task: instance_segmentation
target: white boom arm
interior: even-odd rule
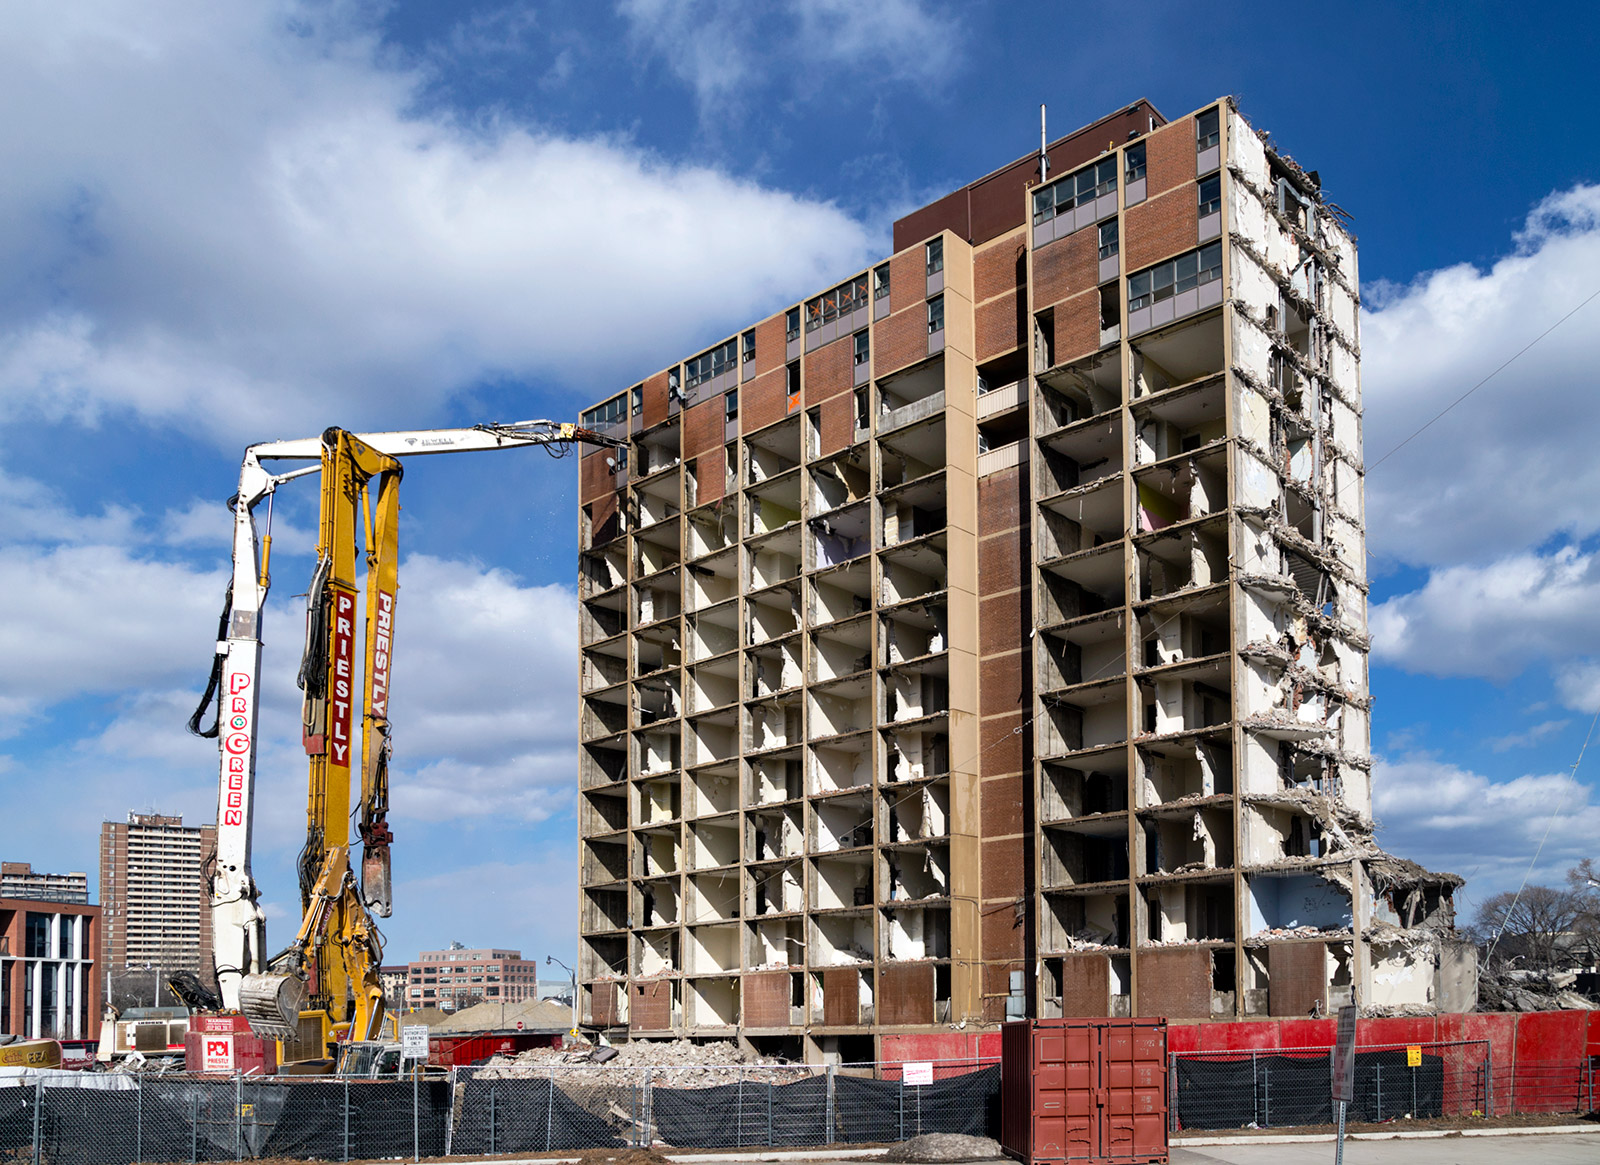
[[[266,970],[265,921],[251,873],[251,847],[261,652],[261,614],[269,590],[270,508],[264,545],[258,536],[254,508],[284,482],[319,470],[325,442],[321,437],[252,445],[245,451],[234,509],[233,574],[211,685],[190,726],[194,731],[214,689],[218,695],[217,726],[221,764],[217,821],[217,850],[211,890],[214,964],[224,1008],[238,1009],[242,977]],[[448,453],[489,451],[530,446],[567,446],[584,442],[617,447],[622,441],[566,423],[533,420],[460,429],[358,434],[360,440],[381,453],[397,458]],[[314,463],[275,475],[262,466],[268,460]]]

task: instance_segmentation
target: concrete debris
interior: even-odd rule
[[[1006,1156],[997,1141],[987,1137],[945,1133],[922,1134],[890,1147],[879,1159],[884,1162],[899,1163],[946,1163],[1000,1160]]]
[[[640,1070],[652,1069],[653,1082],[660,1087],[690,1088],[707,1087],[744,1080],[766,1083],[784,1083],[813,1076],[812,1069],[773,1057],[766,1057],[744,1052],[735,1041],[720,1040],[697,1044],[685,1039],[665,1041],[635,1041],[608,1047],[582,1047],[565,1049],[539,1048],[493,1057],[477,1072],[478,1078],[524,1078],[554,1075],[557,1082],[577,1085],[616,1081],[622,1073],[639,1082]]]

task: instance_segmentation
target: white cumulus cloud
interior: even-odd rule
[[[411,423],[483,376],[574,381],[575,399],[588,399],[659,364],[717,321],[747,322],[753,303],[774,305],[865,260],[868,232],[830,204],[806,200],[699,165],[671,163],[620,137],[570,137],[490,117],[476,122],[413,112],[426,75],[394,65],[356,5],[306,6],[287,0],[255,5],[199,5],[159,0],[133,8],[103,0],[65,6],[12,5],[0,17],[0,104],[20,112],[0,124],[8,177],[0,196],[0,416],[97,419],[110,409],[232,441],[313,430],[323,424]]]

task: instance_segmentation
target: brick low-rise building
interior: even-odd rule
[[[91,1039],[98,1033],[101,1002],[100,984],[96,966],[101,908],[86,901],[68,901],[59,893],[38,897],[8,894],[0,897],[0,1034],[26,1038]],[[43,879],[72,879],[83,875],[34,875]],[[48,893],[60,890],[59,881],[42,883]]]
[[[1474,964],[1451,929],[1453,879],[1387,856],[1372,840],[1356,250],[1341,211],[1323,199],[1318,177],[1277,152],[1225,100],[1172,122],[1141,101],[1049,145],[1047,162],[1026,156],[896,222],[893,255],[588,409],[584,423],[630,439],[628,450],[586,452],[580,471],[580,979],[585,1023],[632,1037],[736,1035],[772,1052],[870,1060],[891,1036],[969,1030],[1021,1015],[1290,1016],[1357,1002],[1370,1011],[1471,1007]]]
[[[406,966],[405,1005],[410,1008],[438,1007],[461,1008],[480,1002],[511,1002],[534,1001],[538,1000],[538,962],[523,959],[520,951],[494,948],[470,949],[453,943],[448,949],[423,952]]]

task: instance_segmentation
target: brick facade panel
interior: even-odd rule
[[[1023,777],[1019,775],[982,780],[980,790],[982,836],[988,837],[1003,837],[1022,833],[1024,829],[1023,800],[1025,791]]]
[[[890,295],[891,312],[897,313],[926,300],[926,257],[924,247],[919,244],[890,259],[891,290]]]
[[[788,972],[779,971],[743,975],[740,995],[742,1023],[744,1027],[767,1028],[788,1027],[790,1019],[790,985]]]
[[[1049,243],[1035,251],[1033,262],[1034,294],[1034,309],[1038,311],[1056,304],[1072,295],[1098,286],[1098,231],[1093,227],[1085,227],[1064,238]]]
[[[1015,291],[976,308],[975,316],[975,358],[981,363],[1013,350],[1023,342],[1024,334],[1023,322],[1019,317],[1019,305],[1023,303]]]
[[[671,986],[668,981],[636,983],[631,986],[630,1015],[630,1030],[659,1031],[670,1029],[671,1007]]]
[[[824,1002],[823,1007],[823,1021],[826,1026],[843,1026],[854,1025],[859,1022],[859,972],[850,968],[825,969],[822,973]]]
[[[1140,1017],[1206,1018],[1210,1015],[1211,953],[1205,948],[1176,948],[1172,949],[1148,949],[1139,951],[1137,1013]]]
[[[741,391],[740,406],[740,428],[742,433],[748,434],[784,418],[787,412],[786,389],[786,371],[781,367],[776,370],[756,377],[747,383]]]
[[[1147,197],[1153,197],[1166,191],[1185,181],[1193,181],[1196,173],[1196,131],[1194,118],[1190,116],[1175,121],[1146,136]]]
[[[1100,348],[1100,301],[1097,291],[1090,291],[1057,305],[1054,312],[1054,361],[1056,365],[1064,364],[1093,353]]]
[[[1026,950],[1027,926],[1025,921],[1019,928],[1015,911],[991,910],[984,917],[984,932],[981,937],[984,948],[984,962],[996,959],[1020,959]],[[996,987],[986,987],[986,991],[1006,991],[1006,971],[1023,968],[990,967],[983,969],[988,973],[999,972],[995,976],[1001,984]],[[1004,1000],[997,1000],[1003,1006]]]
[[[807,408],[853,388],[853,340],[847,336],[833,341],[817,349],[804,358],[804,399]]]
[[[1028,618],[1027,603],[1028,591],[1014,590],[1004,594],[981,599],[979,605],[979,635],[981,643],[1000,649],[1006,647],[1020,647],[1027,632],[1026,622]]]
[[[1062,959],[1062,1014],[1066,1016],[1091,1017],[1105,1017],[1109,1015],[1110,1003],[1110,961],[1108,956],[1095,954],[1068,955]]]
[[[616,538],[622,533],[619,517],[620,505],[620,495],[615,492],[609,492],[596,499],[589,508],[590,526],[590,546],[599,546]]]
[[[871,341],[874,355],[874,372],[879,377],[921,361],[927,357],[927,320],[925,308],[919,305],[897,312],[873,324]],[[922,266],[918,264],[918,276],[922,276]]]
[[[785,312],[756,324],[756,350],[754,364],[754,375],[759,376],[783,367],[786,362],[786,327]]]
[[[1030,705],[1031,691],[1025,654],[1018,650],[1005,654],[986,658],[980,661],[979,716],[990,716],[1019,710]]]
[[[1020,534],[1009,536],[999,536],[979,541],[978,558],[979,590],[980,594],[1016,588],[1021,584],[1021,539]]]
[[[1198,244],[1198,185],[1192,178],[1187,184],[1181,185],[1160,197],[1132,208],[1126,213],[1127,269],[1132,274],[1151,264],[1195,248]]]
[[[1017,527],[1023,518],[1027,491],[1027,482],[1021,466],[998,471],[978,480],[978,535],[983,537]]]
[[[643,381],[641,409],[642,423],[645,428],[649,428],[666,420],[668,416],[668,373],[663,371]]]
[[[615,458],[616,454],[604,450],[591,456],[584,457],[580,463],[579,504],[585,504],[607,495],[614,495],[617,488],[617,479],[606,462],[607,455]]]
[[[1323,1012],[1327,1012],[1327,970],[1326,947],[1320,943],[1273,943],[1267,949],[1268,958],[1269,1014],[1273,1016],[1298,1017],[1308,1015],[1318,1002]]]
[[[853,394],[846,393],[834,396],[820,405],[819,456],[825,457],[841,451],[852,444],[854,436],[854,407]]]
[[[603,1026],[611,1026],[617,1022],[617,984],[613,982],[596,982],[592,986],[591,1018],[593,1023]]]
[[[987,840],[982,843],[982,884],[981,895],[984,900],[1013,899],[1023,896],[1025,887],[1024,870],[1026,855],[1024,840],[1020,837],[1002,840]]]
[[[980,740],[982,773],[996,774],[1022,771],[1027,763],[1025,746],[1030,737],[1023,725],[1026,709],[1013,714],[980,721]]]
[[[1025,233],[1019,232],[974,251],[974,290],[975,302],[980,304],[993,297],[1023,287],[1026,281],[1025,250]]]
[[[713,448],[720,449],[724,442],[725,400],[720,393],[714,398],[700,402],[683,412],[682,454],[685,460],[695,458]]]
[[[719,444],[702,454],[695,463],[696,481],[696,504],[701,505],[717,501],[724,497],[726,480],[726,449]]]
[[[934,999],[935,969],[929,962],[902,965],[886,964],[881,967],[875,1002],[878,1022],[883,1025],[928,1025],[934,1023]]]

